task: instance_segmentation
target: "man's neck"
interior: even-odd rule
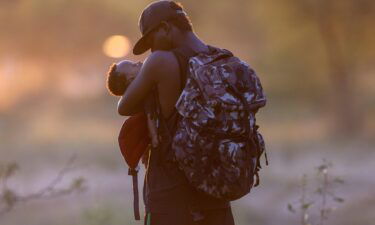
[[[186,47],[196,52],[201,52],[208,51],[208,48],[206,44],[201,40],[199,38],[194,32],[189,31],[181,35],[181,38],[175,43],[176,47]]]

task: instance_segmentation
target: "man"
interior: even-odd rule
[[[158,147],[152,148],[144,184],[144,197],[146,209],[145,224],[176,225],[205,224],[214,225],[218,224],[225,225],[232,225],[234,222],[229,202],[213,198],[198,192],[189,185],[183,173],[179,169],[172,156],[171,141],[178,116],[174,106],[185,84],[187,73],[187,64],[190,57],[200,52],[208,52],[209,48],[194,32],[190,20],[180,4],[170,1],[157,1],[147,6],[141,14],[139,25],[143,37],[134,45],[133,54],[139,55],[151,48],[151,53],[144,63],[139,74],[130,85],[118,103],[118,114],[125,116],[132,115],[142,110],[143,101],[156,87],[155,96],[159,104],[155,109],[155,116],[157,121],[160,140]]]

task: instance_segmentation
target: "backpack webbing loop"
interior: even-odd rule
[[[139,202],[138,182],[138,175],[137,177],[138,172],[138,168],[129,168],[128,172],[129,173],[127,174],[132,176],[133,186],[133,194],[134,198],[133,203],[134,212],[135,220],[140,220]]]

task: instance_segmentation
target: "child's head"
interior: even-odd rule
[[[107,88],[109,92],[113,95],[118,96],[122,96],[126,90],[127,87],[131,80],[133,80],[140,70],[142,66],[142,62],[138,62],[136,63],[132,61],[126,60],[125,60],[118,62],[119,63],[112,64],[107,74]]]

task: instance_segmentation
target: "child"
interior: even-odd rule
[[[143,64],[142,62],[136,63],[128,60],[124,60],[117,63],[111,65],[109,72],[107,74],[107,88],[110,93],[115,96],[122,96],[125,92],[128,86],[136,76],[139,72]],[[147,117],[147,123],[149,135],[151,139],[151,143],[152,147],[156,148],[158,144],[157,128],[152,116],[151,108],[154,103],[152,96],[150,96],[145,99],[144,106],[144,111]],[[147,164],[148,151],[146,151],[142,159],[142,163]]]

